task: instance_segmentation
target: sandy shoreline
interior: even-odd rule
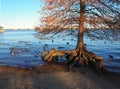
[[[39,66],[35,67],[31,69],[24,69],[12,67],[0,67],[0,89],[120,89],[120,74],[115,73],[105,72],[101,74],[100,74],[88,67],[73,68],[73,71],[68,71],[68,69],[63,65],[57,65],[51,64],[53,65],[45,64],[47,65]]]

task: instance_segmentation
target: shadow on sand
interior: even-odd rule
[[[107,72],[103,72],[105,73],[100,74],[93,70],[89,67],[82,67],[78,68],[74,67],[73,70],[74,71],[69,71],[64,65],[46,64],[45,65],[39,66],[37,66],[31,69],[24,69],[12,67],[0,67],[0,89],[119,89],[120,87],[120,74],[113,73]]]

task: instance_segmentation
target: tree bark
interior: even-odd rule
[[[84,24],[86,17],[84,16],[85,12],[85,0],[80,0],[80,9],[81,7],[80,14],[80,19],[78,33],[78,39],[76,49],[76,50],[79,54],[80,52],[85,50],[85,47],[83,37],[84,32],[85,28],[84,30]]]

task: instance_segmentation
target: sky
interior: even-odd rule
[[[29,28],[34,28],[34,26],[35,26],[40,23],[39,22],[40,13],[36,13],[41,10],[39,9],[41,8],[40,6],[42,5],[42,1],[41,3],[40,0],[0,0],[0,26],[2,26],[7,29],[19,29],[19,28],[21,29],[26,28],[24,29]]]

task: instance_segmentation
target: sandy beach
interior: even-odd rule
[[[104,72],[100,74],[96,72],[96,71],[89,67],[84,67],[76,68],[76,67],[71,71],[68,70],[64,65],[46,64],[45,65],[39,66],[37,66],[31,69],[24,69],[12,67],[0,67],[0,89],[119,89],[120,87],[120,74],[108,72]]]

